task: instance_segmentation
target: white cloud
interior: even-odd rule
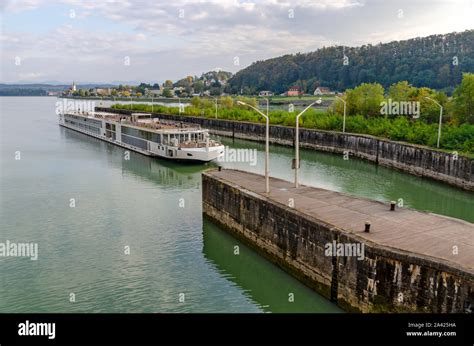
[[[199,74],[220,65],[224,70],[235,71],[255,61],[283,54],[309,51],[334,44],[357,45],[404,39],[412,37],[472,28],[472,1],[459,1],[452,7],[449,2],[440,1],[430,2],[421,0],[390,2],[371,0],[270,0],[252,1],[230,0],[197,0],[155,1],[109,0],[105,1],[87,0],[59,0],[55,2],[77,10],[77,19],[81,18],[82,26],[62,25],[48,32],[39,34],[32,32],[20,33],[5,27],[0,38],[3,47],[2,58],[11,61],[17,56],[36,64],[35,71],[41,70],[46,78],[52,79],[51,75],[64,74],[63,80],[86,80],[107,81],[129,78],[135,80],[146,78],[165,79],[174,79],[190,74]],[[23,11],[30,11],[43,6],[54,6],[54,2],[37,0],[6,1],[3,7],[5,14],[14,13],[18,16]],[[18,71],[2,68],[4,79],[12,81],[19,77]],[[103,30],[87,27],[87,21],[94,19],[104,22]],[[129,55],[132,63],[130,67],[124,68],[122,59]],[[400,7],[404,12],[403,20],[397,17]],[[232,63],[237,55],[240,61],[240,67]]]

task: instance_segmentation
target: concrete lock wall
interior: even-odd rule
[[[441,181],[467,190],[474,191],[474,160],[469,158],[421,146],[387,140],[366,135],[350,134],[337,132],[308,129],[300,129],[300,147],[341,154],[346,153],[352,156],[368,160],[381,165],[404,171],[408,173]],[[214,134],[248,140],[265,141],[265,125],[253,123],[207,118],[154,113],[161,118],[198,124],[210,130]],[[270,129],[270,143],[294,146],[295,129],[291,127],[272,125]],[[109,108],[95,107],[101,111],[112,111],[124,114],[131,114],[130,110],[116,110]]]
[[[426,312],[445,313],[469,311],[474,301],[474,284],[472,274],[442,262],[374,244],[364,241],[364,259],[360,260],[356,257],[325,256],[325,245],[334,241],[341,243],[360,243],[362,239],[327,224],[322,220],[315,219],[298,211],[275,202],[263,196],[247,190],[203,172],[203,211],[206,216],[258,251],[285,270],[327,298],[337,302],[345,311],[368,312]]]

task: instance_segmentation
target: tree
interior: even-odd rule
[[[173,86],[173,82],[170,80],[166,80],[164,84],[164,87],[167,88],[172,88]]]
[[[388,96],[388,97],[392,99],[392,101],[409,101],[410,97],[412,96],[414,91],[416,88],[412,87],[407,81],[401,81],[399,82],[391,85],[389,89]]]
[[[229,96],[222,96],[224,97],[220,97],[219,103],[223,106],[221,107],[227,108],[229,109],[233,107],[234,101],[233,103],[233,98]]]
[[[201,103],[201,101],[199,97],[193,97],[191,100],[191,105],[194,107],[199,108]]]
[[[376,83],[364,83],[354,89],[347,92],[347,105],[349,114],[358,114],[366,116],[366,117],[380,115],[381,104],[384,100],[384,89],[380,84]]]
[[[146,90],[151,89],[152,86],[150,84],[144,83],[140,83],[137,87],[136,89],[143,94],[147,93],[146,92]]]
[[[215,96],[220,96],[222,93],[222,88],[220,87],[211,87],[209,91],[210,93],[210,95]]]
[[[461,83],[455,90],[453,96],[453,108],[454,118],[455,122],[459,124],[466,123],[474,124],[474,73],[464,73]]]
[[[199,94],[203,92],[204,90],[204,83],[201,81],[196,81],[193,86],[194,90],[195,93],[199,93]]]
[[[162,95],[164,95],[162,96],[168,98],[173,96],[173,94],[170,88],[164,88],[163,93]]]
[[[229,80],[230,88],[234,93],[239,93],[242,88],[249,87],[258,90],[270,90],[281,93],[293,85],[300,85],[306,90],[314,91],[316,84],[338,90],[353,88],[362,83],[378,82],[387,89],[391,84],[406,80],[412,85],[418,87],[424,86],[449,90],[461,81],[460,72],[474,72],[474,30],[468,30],[463,32],[443,35],[437,35],[401,41],[396,41],[374,46],[370,45],[355,48],[337,46],[321,48],[316,51],[303,54],[287,55],[256,62],[238,72]],[[344,48],[344,56],[349,57],[348,64],[344,64],[342,53]],[[441,41],[448,51],[443,52],[441,48]],[[298,81],[306,81],[308,85],[298,84]],[[457,55],[461,62],[457,65]],[[456,65],[454,60],[453,54],[456,55]]]
[[[450,68],[448,64],[446,64],[439,68],[437,75],[436,83],[436,87],[442,88],[448,85],[450,85],[451,73]]]

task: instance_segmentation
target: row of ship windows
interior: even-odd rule
[[[129,136],[122,133],[121,140],[124,143],[146,150],[148,149],[147,142],[144,140],[139,139],[134,137]]]
[[[100,134],[100,129],[93,126],[85,125],[87,124],[80,123],[73,121],[65,119],[65,123],[72,125],[72,126],[98,134]]]
[[[148,145],[146,141],[146,140],[141,139],[131,136],[122,133],[121,140],[122,142],[142,149],[147,150],[148,150]],[[78,122],[65,119],[65,123],[69,124],[75,127],[88,131],[98,134],[100,134],[100,129],[92,126],[85,125],[84,123],[80,123]],[[160,146],[160,149],[164,150],[164,146]],[[193,156],[189,154],[188,154],[188,156]],[[111,132],[113,131],[109,131],[107,132]],[[115,140],[115,136],[113,136],[114,138]]]
[[[65,115],[65,120],[69,118],[74,119],[74,120],[86,123],[86,122],[92,124],[93,124],[99,127],[102,127],[102,122],[99,120],[90,119],[82,117],[80,117],[72,115]]]
[[[161,143],[161,138],[160,134],[158,134],[150,132],[124,126],[122,126],[121,129],[122,134],[124,134],[138,138],[150,141],[157,143]]]

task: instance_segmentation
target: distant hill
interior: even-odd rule
[[[377,82],[386,87],[395,82],[406,80],[415,86],[426,86],[431,88],[440,89],[450,93],[461,80],[463,72],[474,72],[474,29],[462,32],[438,35],[374,45],[366,45],[359,47],[326,47],[310,53],[283,56],[263,61],[257,61],[250,66],[236,73],[229,81],[227,92],[237,93],[241,91],[248,94],[263,90],[269,90],[280,94],[293,85],[299,86],[306,92],[312,93],[318,85],[341,91],[368,82]],[[347,57],[346,64],[343,57]]]
[[[0,96],[46,96],[50,92],[61,92],[67,90],[71,85],[61,84],[55,85],[43,83],[19,84],[6,84],[0,83]],[[99,87],[97,88],[105,88],[115,86],[111,84],[81,84],[76,86],[79,88],[87,89]]]
[[[173,86],[178,87],[185,87],[192,86],[194,83],[201,82],[203,83],[206,90],[211,86],[218,87],[225,86],[230,78],[232,77],[232,72],[222,71],[218,71],[209,71],[205,73],[202,73],[200,77],[194,76],[189,76],[181,79],[174,83]]]

